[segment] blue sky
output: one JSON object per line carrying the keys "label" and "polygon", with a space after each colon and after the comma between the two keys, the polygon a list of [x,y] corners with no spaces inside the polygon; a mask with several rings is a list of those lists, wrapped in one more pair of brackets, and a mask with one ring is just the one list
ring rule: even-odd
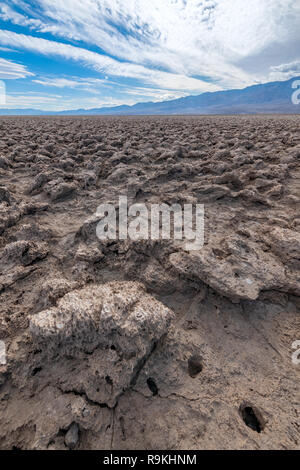
{"label": "blue sky", "polygon": [[6,104],[1,106],[7,108],[34,108],[48,110],[56,110],[99,107],[134,103],[144,101],[161,101],[204,92],[236,88],[276,80],[283,80],[300,75],[300,0],[163,0],[8,0],[0,3],[0,78],[6,84]]}

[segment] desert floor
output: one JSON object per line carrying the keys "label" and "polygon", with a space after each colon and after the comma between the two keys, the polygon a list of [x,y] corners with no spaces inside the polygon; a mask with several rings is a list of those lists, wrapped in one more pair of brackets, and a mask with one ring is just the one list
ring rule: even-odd
{"label": "desert floor", "polygon": [[[299,206],[300,116],[218,116],[210,117],[9,117],[0,119],[0,339],[7,352],[0,366],[0,449],[295,449],[300,447],[299,392],[300,368],[292,344],[300,339],[299,295],[300,291],[300,219]],[[205,246],[199,251],[186,251],[184,240],[98,240],[96,207],[105,202],[117,206],[120,195],[127,195],[129,204],[205,204]]]}

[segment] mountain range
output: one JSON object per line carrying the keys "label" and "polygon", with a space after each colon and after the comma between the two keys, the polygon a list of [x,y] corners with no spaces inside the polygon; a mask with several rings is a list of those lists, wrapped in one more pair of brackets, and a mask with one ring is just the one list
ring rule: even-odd
{"label": "mountain range", "polygon": [[[200,95],[159,102],[148,102],[138,103],[132,106],[125,105],[113,107],[107,107],[88,109],[69,110],[57,112],[47,110],[43,111],[35,109],[0,109],[0,115],[176,115],[189,114],[193,115],[200,114],[300,114],[300,103],[297,105],[292,103],[292,96],[295,91],[300,102],[300,77],[296,77],[286,81],[280,81],[250,86],[246,88],[214,92],[207,92]],[[298,91],[292,87],[293,83],[299,79],[299,84]]]}

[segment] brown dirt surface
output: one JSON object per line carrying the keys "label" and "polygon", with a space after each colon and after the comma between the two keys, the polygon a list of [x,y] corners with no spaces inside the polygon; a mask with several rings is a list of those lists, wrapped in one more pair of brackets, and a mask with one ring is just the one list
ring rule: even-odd
{"label": "brown dirt surface", "polygon": [[[292,361],[293,343],[300,339],[299,295],[300,291],[300,116],[253,116],[175,117],[4,117],[0,119],[0,339],[6,347],[6,364],[0,364],[0,449],[296,449],[300,447],[299,392],[300,365]],[[96,235],[96,209],[102,203],[118,204],[119,195],[127,195],[129,203],[162,204],[205,204],[205,243],[202,250],[187,252],[182,241],[165,240],[123,241],[115,240],[99,241]]]}

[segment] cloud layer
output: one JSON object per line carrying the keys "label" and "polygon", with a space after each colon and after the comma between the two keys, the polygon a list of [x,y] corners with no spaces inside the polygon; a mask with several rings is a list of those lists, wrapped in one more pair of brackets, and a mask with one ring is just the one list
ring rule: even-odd
{"label": "cloud layer", "polygon": [[1,58],[0,59],[0,79],[4,80],[13,79],[18,79],[23,78],[34,75],[33,73],[29,72],[25,66],[21,64],[18,64],[8,60]]}
{"label": "cloud layer", "polygon": [[[99,73],[101,80],[105,74],[112,80],[124,78],[136,80],[137,95],[147,88],[157,89],[156,97],[182,95],[232,88],[238,88],[275,79],[283,80],[299,74],[300,54],[300,2],[293,0],[204,0],[120,0],[40,0],[31,1],[14,0],[0,3],[0,17],[9,27],[0,31],[0,45],[41,55],[63,58]],[[52,84],[45,77],[34,83],[44,84],[48,81],[48,86],[58,87],[63,84],[76,88],[85,86],[79,81],[76,86],[72,77],[52,77]]]}

